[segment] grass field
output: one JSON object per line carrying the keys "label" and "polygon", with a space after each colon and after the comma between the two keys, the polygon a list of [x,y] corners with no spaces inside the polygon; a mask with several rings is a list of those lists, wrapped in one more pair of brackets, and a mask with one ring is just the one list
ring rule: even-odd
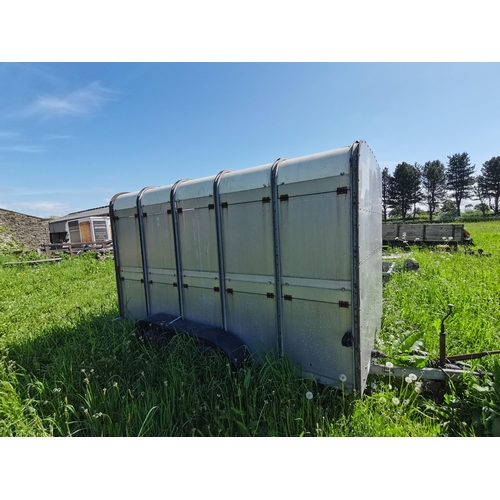
{"label": "grass field", "polygon": [[[495,355],[471,362],[473,367],[496,373],[495,377],[476,378],[470,375],[447,385],[441,397],[427,393],[418,380],[372,379],[363,399],[298,377],[289,360],[269,357],[263,365],[248,365],[233,373],[224,358],[200,353],[189,338],[177,337],[165,349],[155,349],[137,342],[132,324],[114,321],[118,315],[113,259],[99,260],[90,254],[38,266],[0,266],[0,436],[485,436],[500,435],[500,374]],[[455,254],[412,249],[412,256],[421,264],[418,272],[397,272],[384,287],[384,318],[376,347],[388,354],[394,364],[420,365],[439,356],[439,324],[450,302],[455,308],[446,323],[448,354],[500,349],[500,221],[466,224],[478,247],[491,256],[466,255],[462,249]],[[4,254],[1,263],[15,258]]]}

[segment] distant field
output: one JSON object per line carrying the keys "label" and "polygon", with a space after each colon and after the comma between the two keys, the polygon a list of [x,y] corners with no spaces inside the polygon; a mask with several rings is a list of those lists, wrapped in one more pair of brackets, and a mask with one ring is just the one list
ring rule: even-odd
{"label": "distant field", "polygon": [[[189,339],[179,337],[162,350],[143,346],[135,338],[133,325],[112,321],[118,316],[113,259],[100,261],[92,253],[53,264],[0,267],[0,436],[401,436],[451,436],[500,435],[500,376],[480,380],[470,376],[446,387],[445,394],[438,397],[428,394],[418,380],[372,379],[363,399],[297,377],[289,360],[269,358],[263,366],[248,365],[233,374],[224,358],[200,354]],[[465,224],[478,247],[491,256],[466,255],[461,248],[456,254],[414,249],[412,255],[420,264],[420,271],[397,272],[384,287],[384,319],[376,347],[391,356],[390,362],[418,365],[439,356],[439,323],[450,302],[455,308],[446,323],[448,354],[500,349],[500,221]],[[487,371],[498,371],[494,355],[470,363]],[[15,259],[4,254],[0,262]]]}

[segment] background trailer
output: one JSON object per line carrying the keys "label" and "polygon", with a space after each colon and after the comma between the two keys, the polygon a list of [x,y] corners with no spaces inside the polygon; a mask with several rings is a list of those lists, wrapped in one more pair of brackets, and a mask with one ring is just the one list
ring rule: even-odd
{"label": "background trailer", "polygon": [[225,170],[216,175],[196,180],[181,180],[163,187],[148,187],[136,192],[117,194],[110,203],[120,315],[150,325],[178,321],[175,325],[194,325],[197,335],[203,336],[203,326],[207,327],[218,345],[230,341],[234,345],[245,344],[255,356],[274,350],[301,366],[303,377],[311,376],[324,383],[352,390],[364,392],[376,333],[380,329],[382,312],[382,239],[381,172],[374,155],[365,142],[359,141],[347,147],[293,159],[278,159],[274,163],[238,171]]}

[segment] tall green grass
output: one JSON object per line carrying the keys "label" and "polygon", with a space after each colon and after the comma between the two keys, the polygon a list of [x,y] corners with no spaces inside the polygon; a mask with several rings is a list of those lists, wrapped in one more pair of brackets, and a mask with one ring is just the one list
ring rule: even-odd
{"label": "tall green grass", "polygon": [[[497,386],[489,377],[479,381],[473,378],[448,386],[440,400],[425,393],[417,380],[372,379],[365,395],[348,394],[297,376],[296,369],[287,358],[279,359],[271,353],[259,364],[250,362],[236,372],[231,369],[226,359],[214,353],[201,353],[191,339],[180,335],[161,349],[137,341],[133,324],[114,320],[118,316],[113,260],[96,260],[93,254],[63,259],[60,263],[35,266],[1,266],[0,271],[0,436],[394,436],[495,435],[499,410]],[[447,325],[450,352],[498,348],[498,310],[484,307],[484,301],[498,299],[498,288],[489,277],[499,270],[497,242],[492,233],[498,234],[499,226],[468,227],[478,245],[494,256],[481,258],[462,254],[443,255],[422,250],[412,255],[422,264],[420,273],[397,273],[384,288],[384,319],[379,346],[394,358],[402,355],[401,346],[412,334],[433,357],[437,354],[438,343],[434,322],[443,315],[449,302],[455,303],[455,310]],[[467,287],[462,287],[461,274],[466,268],[469,278]],[[494,369],[493,360],[482,360],[486,369]],[[472,309],[474,318],[468,319]]]}

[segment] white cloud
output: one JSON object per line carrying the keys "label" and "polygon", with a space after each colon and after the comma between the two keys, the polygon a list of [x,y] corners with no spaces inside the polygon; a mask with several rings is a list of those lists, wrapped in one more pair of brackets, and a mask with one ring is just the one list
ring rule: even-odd
{"label": "white cloud", "polygon": [[31,153],[35,153],[42,152],[46,151],[46,148],[42,146],[34,145],[25,145],[18,144],[14,145],[0,146],[0,151],[26,152]]}
{"label": "white cloud", "polygon": [[62,97],[48,96],[39,97],[34,104],[24,112],[28,115],[37,115],[46,118],[69,116],[82,116],[89,115],[97,111],[117,93],[104,87],[97,82],[93,82],[85,88],[81,88]]}
{"label": "white cloud", "polygon": [[74,137],[75,136],[69,135],[50,134],[45,134],[43,137],[44,140],[53,140],[70,139]]}
{"label": "white cloud", "polygon": [[47,217],[51,215],[63,215],[70,212],[70,207],[68,204],[55,201],[37,201],[35,202],[18,202],[9,204],[6,209],[14,211],[42,217]]}

